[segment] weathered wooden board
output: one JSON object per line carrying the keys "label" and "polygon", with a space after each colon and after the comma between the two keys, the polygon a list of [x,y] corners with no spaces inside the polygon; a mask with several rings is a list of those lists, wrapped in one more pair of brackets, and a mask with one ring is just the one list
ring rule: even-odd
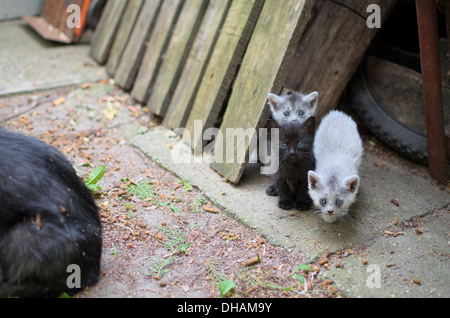
{"label": "weathered wooden board", "polygon": [[[287,76],[293,55],[309,19],[314,0],[281,0],[279,1],[266,1],[248,46],[231,94],[220,130],[225,137],[227,128],[255,131],[259,128],[264,126],[269,114],[266,104],[268,93],[272,91],[279,93]],[[211,167],[232,182],[237,183],[242,175],[248,157],[249,145],[248,139],[237,148],[234,138],[217,138],[216,153],[222,151],[223,155],[222,162],[212,162]],[[231,149],[234,154],[227,153]]]}
{"label": "weathered wooden board", "polygon": [[152,113],[162,117],[165,116],[167,109],[183,68],[193,42],[197,33],[208,4],[209,0],[188,0],[184,6],[177,21],[163,60],[153,86],[147,105]]}
{"label": "weathered wooden board", "polygon": [[[262,8],[264,1],[260,0],[233,0],[216,44],[210,60],[202,79],[190,113],[186,124],[186,128],[193,133],[195,120],[202,120],[202,131],[214,125],[238,68],[240,62]],[[203,141],[200,137],[198,140],[194,140],[191,146],[195,152],[200,153],[203,148]]]}
{"label": "weathered wooden board", "polygon": [[145,50],[147,41],[153,32],[154,27],[158,13],[160,9],[162,0],[144,0],[144,1],[134,28],[119,62],[114,77],[116,84],[127,90],[131,89],[143,57]]}
{"label": "weathered wooden board", "polygon": [[286,82],[286,86],[295,91],[309,92],[314,91],[319,91],[319,103],[317,114],[319,120],[330,110],[336,107],[341,96],[350,79],[356,70],[366,50],[378,29],[368,27],[365,19],[345,7],[351,8],[366,18],[371,12],[367,13],[368,4],[378,4],[381,10],[381,20],[385,21],[397,0],[337,0],[347,7],[342,6],[335,2],[327,1],[318,2],[317,16],[313,18],[298,46],[294,59],[292,71]]}
{"label": "weathered wooden board", "polygon": [[127,2],[122,0],[109,0],[106,5],[103,12],[101,19],[95,33],[92,41],[91,50],[90,54],[96,62],[102,65],[107,61],[110,50],[113,42],[116,35],[117,29],[120,24]]}
{"label": "weathered wooden board", "polygon": [[219,30],[222,26],[227,14],[229,8],[231,4],[231,0],[211,0],[209,4],[198,33],[186,62],[170,104],[164,119],[163,124],[171,128],[176,128],[184,126],[191,109],[195,97],[202,77],[208,63],[219,34]]}
{"label": "weathered wooden board", "polygon": [[138,15],[143,3],[143,0],[131,0],[127,2],[126,9],[124,13],[115,39],[110,52],[106,66],[106,70],[109,75],[113,76],[115,72],[123,52],[127,44],[137,19]]}
{"label": "weathered wooden board", "polygon": [[138,101],[145,104],[150,94],[150,91],[157,74],[172,34],[173,28],[176,22],[185,2],[184,0],[163,0],[161,8],[152,34],[149,41],[132,90],[131,95]]}

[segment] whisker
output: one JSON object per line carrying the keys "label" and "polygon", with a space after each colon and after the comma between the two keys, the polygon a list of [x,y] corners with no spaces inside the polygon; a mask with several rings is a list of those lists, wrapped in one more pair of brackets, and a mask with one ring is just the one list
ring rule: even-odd
{"label": "whisker", "polygon": [[313,225],[314,227],[318,227],[319,226],[319,222],[320,222],[322,218],[321,219],[321,214],[317,212],[321,212],[321,210],[319,210],[314,212],[313,213],[314,216],[313,221]]}

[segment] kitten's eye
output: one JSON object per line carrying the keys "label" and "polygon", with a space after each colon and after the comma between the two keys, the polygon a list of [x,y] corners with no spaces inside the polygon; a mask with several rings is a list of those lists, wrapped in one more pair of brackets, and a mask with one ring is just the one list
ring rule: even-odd
{"label": "kitten's eye", "polygon": [[281,148],[285,149],[287,146],[287,144],[283,143],[281,144]]}
{"label": "kitten's eye", "polygon": [[325,198],[321,198],[323,199],[319,199],[321,200],[319,201],[321,205],[325,206],[324,205],[328,202],[327,201]]}
{"label": "kitten's eye", "polygon": [[304,116],[305,114],[305,112],[303,111],[299,111],[298,114],[300,116]]}
{"label": "kitten's eye", "polygon": [[337,199],[335,203],[337,204],[335,205],[341,206],[343,204],[343,200],[339,199],[338,200]]}
{"label": "kitten's eye", "polygon": [[290,112],[285,112],[282,114],[286,117],[288,117],[290,114]]}
{"label": "kitten's eye", "polygon": [[299,147],[297,148],[303,148],[304,144],[301,142],[299,142],[297,146]]}

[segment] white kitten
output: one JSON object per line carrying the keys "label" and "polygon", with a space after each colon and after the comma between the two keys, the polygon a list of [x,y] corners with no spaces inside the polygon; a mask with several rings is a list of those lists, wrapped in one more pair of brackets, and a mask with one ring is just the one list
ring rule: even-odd
{"label": "white kitten", "polygon": [[268,96],[269,105],[272,113],[272,118],[280,125],[290,121],[297,121],[301,123],[305,122],[309,117],[314,116],[318,103],[318,92],[313,92],[308,95],[304,95],[300,93],[294,92],[283,96],[279,96],[271,93]]}
{"label": "white kitten", "polygon": [[327,222],[335,222],[340,218],[346,216],[349,208],[354,202],[359,188],[360,180],[358,176],[358,171],[361,161],[363,153],[363,148],[361,139],[358,133],[356,123],[347,115],[339,111],[330,111],[323,119],[316,133],[313,149],[316,162],[316,170],[308,172],[308,184],[310,196],[315,206],[320,209],[322,219]]}

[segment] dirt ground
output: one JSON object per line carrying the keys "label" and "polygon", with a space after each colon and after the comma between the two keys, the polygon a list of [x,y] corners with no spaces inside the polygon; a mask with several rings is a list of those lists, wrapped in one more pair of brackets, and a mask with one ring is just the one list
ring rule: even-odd
{"label": "dirt ground", "polygon": [[[262,237],[210,204],[200,191],[154,163],[133,147],[122,137],[117,114],[122,111],[129,112],[135,119],[136,127],[143,130],[158,126],[157,119],[151,119],[147,112],[125,92],[106,81],[86,85],[5,97],[0,99],[0,125],[12,130],[36,137],[59,149],[73,164],[80,176],[85,179],[95,167],[104,165],[107,171],[98,184],[102,188],[95,193],[103,228],[103,246],[101,276],[98,284],[79,293],[76,297],[200,297],[215,298],[233,287],[224,297],[275,297],[279,298],[296,297],[342,297],[330,281],[321,281],[319,273],[327,269],[327,263],[323,260],[313,264],[295,254],[270,244]],[[324,246],[324,259],[328,252]],[[311,270],[301,265],[308,265]]]}

